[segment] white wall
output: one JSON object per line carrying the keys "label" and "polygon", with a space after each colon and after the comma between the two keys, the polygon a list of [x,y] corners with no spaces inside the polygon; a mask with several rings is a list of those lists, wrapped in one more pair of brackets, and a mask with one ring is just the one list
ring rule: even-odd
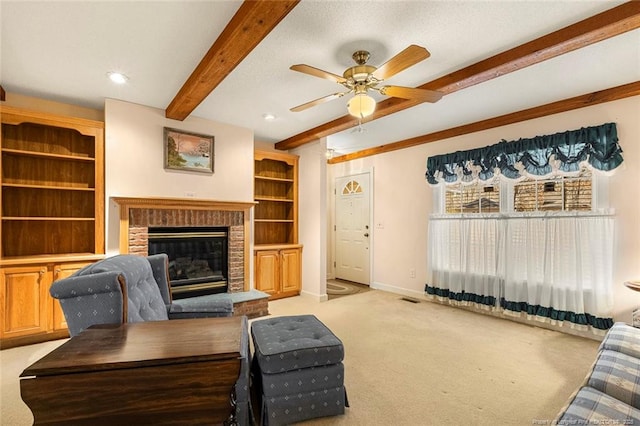
{"label": "white wall", "polygon": [[[116,196],[138,197],[191,198],[224,201],[253,202],[253,181],[254,159],[253,134],[251,130],[190,116],[182,122],[165,118],[163,110],[111,99],[106,99],[105,104],[105,199],[106,247],[107,253],[114,254],[118,252],[118,208],[109,198]],[[214,174],[208,174],[164,169],[163,127],[170,127],[214,136]]]}
{"label": "white wall", "polygon": [[[631,311],[640,305],[640,294],[627,289],[623,284],[624,280],[640,279],[640,169],[640,96],[620,100],[440,141],[330,166],[328,184],[333,186],[334,178],[373,168],[375,172],[373,188],[374,210],[374,223],[383,222],[384,229],[371,228],[374,234],[372,287],[415,296],[424,294],[427,263],[427,223],[432,201],[431,189],[424,179],[426,160],[430,156],[495,144],[503,139],[511,140],[549,134],[612,122],[616,122],[625,161],[610,179],[609,203],[616,211],[615,259],[614,268],[614,319],[631,322]],[[329,271],[332,264],[333,244],[328,244]],[[332,230],[334,211],[331,207],[326,213]],[[416,269],[416,278],[410,278],[409,269]],[[330,199],[327,205],[334,205]],[[301,193],[307,188],[301,187]]]}
{"label": "white wall", "polygon": [[301,294],[312,297],[316,300],[321,301],[327,300],[326,288],[327,224],[326,213],[327,209],[326,186],[326,141],[323,139],[291,151],[291,153],[300,156],[299,165],[299,241],[303,246],[302,273],[302,289]]}

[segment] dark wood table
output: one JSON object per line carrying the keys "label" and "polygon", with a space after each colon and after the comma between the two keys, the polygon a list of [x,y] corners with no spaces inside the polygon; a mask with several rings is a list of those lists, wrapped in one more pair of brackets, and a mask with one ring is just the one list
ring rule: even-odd
{"label": "dark wood table", "polygon": [[240,373],[242,317],[221,318],[191,319],[92,326],[30,366],[21,375],[20,386],[22,398],[33,413],[36,425],[71,424],[219,424],[228,420],[233,412],[231,393]]}

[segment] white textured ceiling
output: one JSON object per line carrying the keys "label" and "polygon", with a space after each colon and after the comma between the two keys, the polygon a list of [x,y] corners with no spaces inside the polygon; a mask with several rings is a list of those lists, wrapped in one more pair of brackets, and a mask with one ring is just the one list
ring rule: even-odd
{"label": "white textured ceiling", "polygon": [[[427,47],[432,57],[389,79],[388,84],[414,87],[616,6],[622,1],[565,1],[337,1],[303,0],[191,114],[196,116],[253,129],[257,141],[277,142],[346,114],[347,99],[341,98],[294,114],[289,108],[340,90],[336,83],[288,70],[290,65],[304,63],[339,75],[352,64],[351,53],[359,49],[371,51],[370,65],[379,65],[412,43]],[[6,91],[101,109],[105,98],[114,98],[158,108],[165,109],[241,4],[237,1],[0,1],[1,33],[0,82]],[[328,138],[328,145],[342,154],[380,145],[639,80],[640,76],[640,29],[619,36],[451,94],[434,104],[423,104],[365,124],[363,132],[344,131]],[[106,77],[107,71],[120,70],[131,79],[123,86],[114,86]],[[263,120],[265,112],[277,117],[272,123]]]}

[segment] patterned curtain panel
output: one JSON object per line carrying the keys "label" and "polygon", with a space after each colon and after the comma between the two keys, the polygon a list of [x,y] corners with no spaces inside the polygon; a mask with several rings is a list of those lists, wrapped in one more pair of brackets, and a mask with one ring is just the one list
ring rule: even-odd
{"label": "patterned curtain panel", "polygon": [[604,215],[581,216],[561,214],[547,214],[543,217],[486,215],[494,217],[460,217],[432,216],[429,221],[429,281],[425,288],[427,295],[455,305],[470,305],[501,312],[506,315],[526,317],[530,319],[562,325],[566,324],[577,329],[605,330],[613,326],[612,311],[613,302],[612,277],[614,217]]}
{"label": "patterned curtain panel", "polygon": [[594,170],[609,171],[614,169],[622,163],[622,150],[618,143],[616,123],[607,123],[599,126],[588,127],[565,132],[508,142],[504,140],[494,145],[476,149],[429,157],[427,161],[426,179],[430,184],[462,182],[469,182],[477,179],[488,180],[499,174],[512,179],[516,179],[526,176],[543,176],[559,172],[576,172],[582,163],[588,163]]}

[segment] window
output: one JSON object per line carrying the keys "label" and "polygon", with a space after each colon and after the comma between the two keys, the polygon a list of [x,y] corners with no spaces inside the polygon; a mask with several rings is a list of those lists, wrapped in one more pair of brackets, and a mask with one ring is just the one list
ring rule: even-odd
{"label": "window", "polygon": [[[594,195],[595,181],[596,177],[586,167],[581,169],[577,176],[560,176],[547,179],[539,179],[527,178],[514,183],[508,179],[495,179],[490,183],[485,183],[481,181],[471,184],[456,183],[440,187],[444,194],[444,205],[441,211],[448,214],[531,212],[550,212],[554,211],[563,212],[588,212],[595,210]],[[600,181],[607,181],[603,176]]]}
{"label": "window", "polygon": [[445,200],[445,213],[455,214],[464,213],[495,213],[500,212],[500,189],[499,185],[491,185],[479,183],[469,185],[465,185],[458,183],[446,187]]}
{"label": "window", "polygon": [[[520,182],[510,188],[504,181],[501,188],[503,207],[510,201],[515,201],[514,211],[483,214],[486,201],[484,187],[473,185],[446,189],[446,200],[449,204],[445,213],[432,215],[428,223],[428,267],[429,275],[425,290],[428,294],[454,305],[475,306],[500,312],[504,315],[528,318],[551,323],[569,323],[579,329],[603,330],[611,327],[613,252],[614,216],[598,209],[589,210],[591,203],[590,189],[591,178]],[[466,203],[465,195],[473,200]]]}
{"label": "window", "polygon": [[429,157],[425,175],[429,184],[439,186],[434,192],[434,212],[428,220],[428,281],[425,287],[426,293],[455,305],[471,305],[513,316],[560,324],[567,323],[579,329],[605,330],[613,324],[612,312],[613,298],[612,288],[614,217],[608,203],[608,179],[604,176],[618,167],[623,161],[615,123],[606,124],[509,142],[503,141],[486,147]]}
{"label": "window", "polygon": [[592,179],[591,172],[584,168],[577,177],[558,177],[546,180],[527,179],[514,185],[514,211],[519,212],[546,211],[592,211]]}
{"label": "window", "polygon": [[360,193],[362,192],[362,188],[358,182],[356,181],[350,181],[343,187],[342,192],[343,195],[347,195],[355,193]]}
{"label": "window", "polygon": [[522,315],[550,323],[567,321],[577,328],[605,329],[611,326],[611,277],[613,253],[613,218],[608,209],[607,191],[608,179],[584,167],[574,173],[542,179],[524,178],[515,181],[502,176],[485,183],[479,180],[474,183],[439,185],[434,192],[434,205],[440,207],[439,214],[431,215],[429,222],[429,283],[424,287],[427,293],[456,305],[474,305],[499,311],[508,316]]}

